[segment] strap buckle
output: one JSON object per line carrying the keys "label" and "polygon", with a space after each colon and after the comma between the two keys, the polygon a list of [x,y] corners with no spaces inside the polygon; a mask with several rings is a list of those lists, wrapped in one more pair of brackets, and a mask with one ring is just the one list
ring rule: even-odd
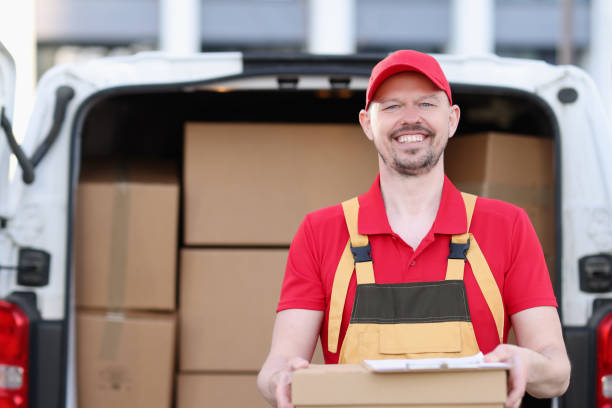
{"label": "strap buckle", "polygon": [[467,243],[456,243],[450,242],[449,253],[448,259],[461,259],[465,260],[466,259],[466,255],[470,245],[470,240],[468,239]]}
{"label": "strap buckle", "polygon": [[351,244],[350,246],[353,256],[355,264],[359,262],[365,262],[372,261],[371,254],[371,248],[369,243],[365,246],[361,246],[355,247]]}

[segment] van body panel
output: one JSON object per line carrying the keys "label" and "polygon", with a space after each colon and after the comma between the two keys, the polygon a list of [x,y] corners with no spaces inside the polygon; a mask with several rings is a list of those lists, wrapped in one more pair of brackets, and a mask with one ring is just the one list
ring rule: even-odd
{"label": "van body panel", "polygon": [[[561,172],[558,176],[561,181],[561,203],[559,218],[562,235],[562,253],[557,255],[560,264],[562,325],[567,326],[586,326],[593,312],[593,303],[596,298],[603,299],[610,299],[611,293],[587,293],[580,290],[578,260],[586,255],[612,251],[612,163],[609,158],[612,148],[612,135],[608,119],[597,88],[591,79],[582,71],[572,68],[567,68],[568,74],[541,91],[550,102],[559,122],[560,134],[560,156]],[[573,103],[564,104],[559,101],[558,91],[565,88],[574,88],[578,94],[578,99]]]}

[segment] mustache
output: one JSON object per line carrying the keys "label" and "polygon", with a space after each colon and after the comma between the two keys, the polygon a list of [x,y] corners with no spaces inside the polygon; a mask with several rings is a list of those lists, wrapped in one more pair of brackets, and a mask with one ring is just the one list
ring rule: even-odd
{"label": "mustache", "polygon": [[434,135],[434,132],[430,129],[422,125],[418,124],[413,124],[415,125],[406,125],[399,128],[395,130],[390,134],[391,138],[395,138],[396,137],[402,133],[407,132],[421,132],[425,134],[430,137]]}

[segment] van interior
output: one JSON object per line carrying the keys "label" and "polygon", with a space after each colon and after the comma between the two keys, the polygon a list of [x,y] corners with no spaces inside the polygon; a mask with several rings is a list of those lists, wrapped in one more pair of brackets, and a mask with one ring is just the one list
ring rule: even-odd
{"label": "van interior", "polygon": [[[128,162],[143,159],[160,159],[173,161],[179,169],[183,169],[184,151],[184,131],[186,122],[269,123],[302,124],[347,124],[358,125],[358,113],[364,104],[365,92],[348,88],[309,90],[284,88],[280,89],[226,89],[222,92],[206,86],[199,88],[126,88],[102,94],[92,99],[86,108],[81,112],[82,126],[75,129],[75,136],[81,140],[80,163],[83,169],[90,163],[111,159]],[[459,139],[475,133],[492,132],[515,134],[555,140],[558,132],[557,125],[545,104],[531,95],[517,90],[452,84],[454,102],[461,107],[461,121],[455,138]],[[553,255],[550,271],[558,297],[560,293]],[[550,406],[550,402],[527,398],[523,406]],[[182,222],[184,216],[181,212],[179,226],[177,248],[184,248]],[[554,160],[546,165],[553,169],[556,178],[558,164]],[[232,245],[213,245],[214,249],[232,249]],[[273,249],[287,250],[288,246],[276,245]],[[231,141],[240,149],[241,139]],[[180,302],[181,294],[177,286],[177,302]],[[558,228],[557,220],[550,228]],[[179,171],[179,179],[183,180],[183,174]],[[556,203],[558,196],[551,198]]]}

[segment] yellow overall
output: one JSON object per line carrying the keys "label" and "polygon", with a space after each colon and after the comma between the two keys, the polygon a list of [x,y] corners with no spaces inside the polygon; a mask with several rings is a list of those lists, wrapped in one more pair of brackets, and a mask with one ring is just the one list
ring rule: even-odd
{"label": "yellow overall", "polygon": [[334,279],[330,304],[328,330],[328,350],[333,353],[337,352],[342,315],[349,283],[354,269],[356,274],[357,286],[350,323],[340,351],[339,364],[357,363],[367,359],[455,357],[473,355],[479,352],[470,316],[463,277],[466,258],[470,264],[479,287],[493,316],[501,344],[504,331],[504,312],[501,294],[489,267],[474,237],[469,231],[477,196],[462,193],[467,215],[467,226],[465,234],[452,235],[445,281],[390,284],[376,284],[368,237],[357,232],[359,204],[357,197],[342,203],[344,214],[350,237],[339,262]]}

